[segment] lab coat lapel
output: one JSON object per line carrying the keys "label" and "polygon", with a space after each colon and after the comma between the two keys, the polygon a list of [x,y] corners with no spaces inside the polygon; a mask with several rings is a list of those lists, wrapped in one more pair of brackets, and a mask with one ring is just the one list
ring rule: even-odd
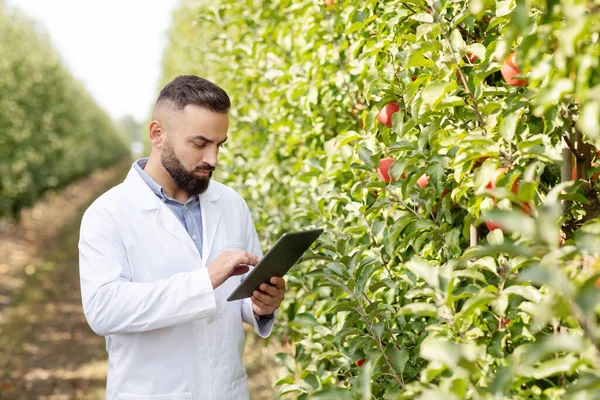
{"label": "lab coat lapel", "polygon": [[215,203],[219,196],[218,194],[210,184],[208,190],[200,196],[200,201],[202,213],[203,231],[203,259],[208,261],[215,239],[215,235],[219,221],[221,216],[221,212],[218,208]]}
{"label": "lab coat lapel", "polygon": [[192,239],[181,223],[173,213],[152,191],[140,176],[138,172],[132,167],[124,183],[128,186],[135,204],[141,209],[155,214],[156,221],[158,226],[181,241],[196,254],[199,254],[197,249]]}
{"label": "lab coat lapel", "polygon": [[182,224],[168,207],[163,203],[157,210],[156,220],[158,225],[163,229],[181,241],[194,252],[199,255],[197,248],[191,237]]}

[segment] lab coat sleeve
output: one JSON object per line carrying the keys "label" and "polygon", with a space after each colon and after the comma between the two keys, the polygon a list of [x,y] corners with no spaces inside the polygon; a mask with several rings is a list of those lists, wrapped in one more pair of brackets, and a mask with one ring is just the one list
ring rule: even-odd
{"label": "lab coat sleeve", "polygon": [[[270,336],[276,319],[279,313],[279,309],[274,312],[273,316],[270,320],[259,323],[257,322],[253,311],[251,298],[246,298],[241,301],[242,314],[242,318],[244,322],[254,327],[258,334],[264,338]],[[263,255],[257,233],[249,210],[244,201],[244,205],[246,217],[245,225],[246,233],[245,239],[246,251],[256,255],[262,258]]]}
{"label": "lab coat sleeve", "polygon": [[199,268],[187,273],[178,273],[169,278],[150,283],[132,282],[127,255],[117,226],[109,212],[100,206],[94,205],[85,212],[81,225],[79,244],[79,264],[83,309],[87,320],[92,330],[99,335],[105,336],[122,333],[137,333],[171,326],[215,315],[216,311],[216,302],[211,280],[207,268]]}

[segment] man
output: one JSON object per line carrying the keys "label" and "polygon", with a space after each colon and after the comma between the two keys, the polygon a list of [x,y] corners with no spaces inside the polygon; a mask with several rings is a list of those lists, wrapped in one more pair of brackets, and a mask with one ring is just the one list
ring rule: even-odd
{"label": "man", "polygon": [[148,400],[249,399],[246,372],[241,360],[244,348],[243,322],[253,325],[262,338],[270,335],[278,309],[284,296],[285,284],[282,278],[272,278],[271,285],[263,284],[251,299],[232,302],[225,301],[251,265],[256,265],[262,253],[250,213],[245,201],[233,190],[210,179],[217,165],[219,148],[227,141],[229,98],[223,90],[207,80],[194,76],[179,76],[163,88],[157,100],[149,127],[152,150],[148,159],[139,159],[133,165],[125,181],[100,196],[85,213],[81,225],[79,246],[82,299],[85,315],[90,326],[97,334],[105,336],[109,358],[106,398]]}

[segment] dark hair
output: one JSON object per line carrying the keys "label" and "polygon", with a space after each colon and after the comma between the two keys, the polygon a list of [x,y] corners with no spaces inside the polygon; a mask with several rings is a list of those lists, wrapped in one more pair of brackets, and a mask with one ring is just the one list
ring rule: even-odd
{"label": "dark hair", "polygon": [[178,110],[182,110],[188,105],[195,105],[199,107],[205,108],[211,111],[224,114],[228,112],[231,104],[228,95],[223,89],[211,82],[203,78],[193,75],[180,75],[170,82],[162,89],[156,102],[156,106],[160,104],[164,101],[170,101]]}

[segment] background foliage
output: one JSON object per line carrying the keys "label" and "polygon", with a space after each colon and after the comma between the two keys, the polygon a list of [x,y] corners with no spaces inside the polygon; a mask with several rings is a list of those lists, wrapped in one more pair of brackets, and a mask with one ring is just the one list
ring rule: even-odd
{"label": "background foliage", "polygon": [[74,79],[52,48],[46,35],[36,24],[0,1],[0,210],[0,217],[16,217],[23,207],[32,203],[47,189],[59,187],[91,172],[108,166],[127,155],[129,150],[110,119],[96,104],[80,83]]}
{"label": "background foliage", "polygon": [[[589,399],[600,397],[598,322],[599,233],[595,146],[600,145],[600,1],[522,1],[351,1],[279,0],[267,2],[256,0],[183,1],[174,14],[168,49],[164,52],[162,86],[179,74],[197,74],[224,86],[233,101],[231,133],[216,178],[234,186],[249,202],[265,249],[287,230],[323,227],[327,231],[316,251],[288,279],[289,290],[276,337],[294,345],[295,353],[279,355],[285,370],[277,385],[282,397],[420,399],[566,398]],[[515,51],[519,77],[528,79],[525,86],[508,86],[500,71],[508,54]],[[378,113],[387,103],[399,104],[390,128],[378,122]],[[391,182],[382,182],[375,171],[381,158],[392,157]],[[492,220],[502,228],[488,231],[485,220]],[[425,173],[430,179],[423,187],[415,183]]]}

